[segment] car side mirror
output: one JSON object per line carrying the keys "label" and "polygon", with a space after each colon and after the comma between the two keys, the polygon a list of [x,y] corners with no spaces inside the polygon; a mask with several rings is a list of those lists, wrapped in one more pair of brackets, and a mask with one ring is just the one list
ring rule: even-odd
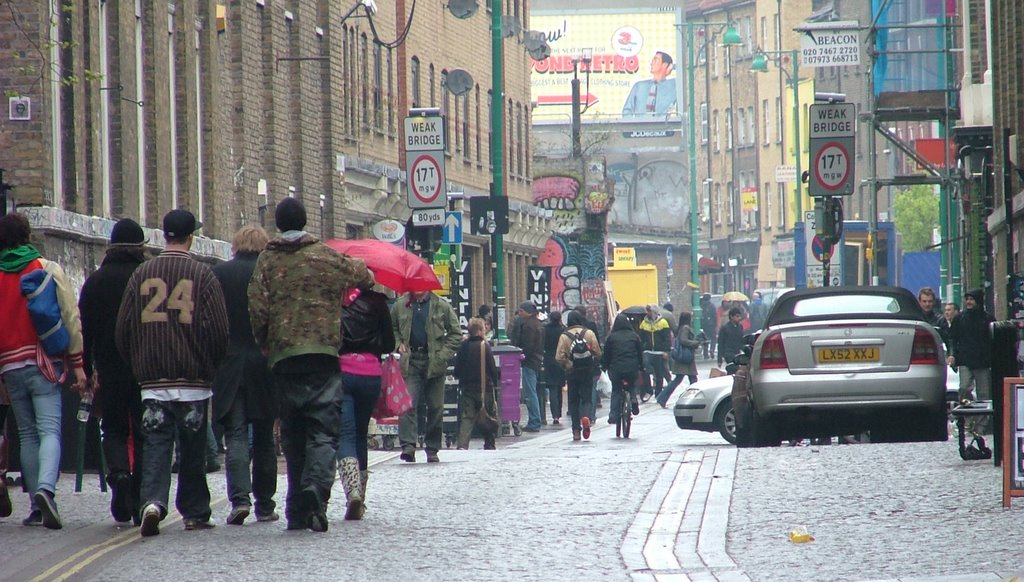
{"label": "car side mirror", "polygon": [[750,359],[750,355],[745,353],[741,353],[734,356],[733,363],[738,366],[745,366],[749,365]]}

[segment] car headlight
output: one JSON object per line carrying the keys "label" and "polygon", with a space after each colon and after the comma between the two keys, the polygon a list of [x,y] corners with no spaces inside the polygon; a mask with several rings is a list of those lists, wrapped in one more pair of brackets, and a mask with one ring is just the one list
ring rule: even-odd
{"label": "car headlight", "polygon": [[698,399],[704,399],[704,394],[700,389],[694,388],[689,388],[683,393],[682,398],[685,399],[695,400]]}

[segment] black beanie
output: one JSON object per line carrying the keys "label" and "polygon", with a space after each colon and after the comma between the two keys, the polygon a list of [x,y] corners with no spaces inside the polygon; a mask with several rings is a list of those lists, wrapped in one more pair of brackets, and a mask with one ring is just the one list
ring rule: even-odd
{"label": "black beanie", "polygon": [[294,230],[301,230],[305,227],[307,220],[306,212],[301,202],[294,198],[288,197],[279,202],[275,211],[275,223],[279,231],[284,232]]}
{"label": "black beanie", "polygon": [[137,222],[129,218],[123,218],[116,223],[112,229],[110,236],[110,244],[115,245],[139,245],[145,243],[145,236],[143,230]]}

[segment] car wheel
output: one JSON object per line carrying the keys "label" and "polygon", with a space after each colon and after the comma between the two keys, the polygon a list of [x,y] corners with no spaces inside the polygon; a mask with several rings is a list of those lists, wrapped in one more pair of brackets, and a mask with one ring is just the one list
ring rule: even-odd
{"label": "car wheel", "polygon": [[719,405],[715,412],[713,423],[723,438],[731,444],[736,444],[737,440],[736,426],[736,414],[730,399],[725,399]]}
{"label": "car wheel", "polygon": [[922,442],[947,441],[949,437],[947,419],[944,409],[939,411],[934,411],[930,410],[919,415],[913,426],[916,430],[915,439]]}

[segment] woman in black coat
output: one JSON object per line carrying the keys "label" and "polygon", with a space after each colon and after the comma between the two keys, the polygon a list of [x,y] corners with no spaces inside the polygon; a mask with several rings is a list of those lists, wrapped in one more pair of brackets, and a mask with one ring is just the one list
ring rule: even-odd
{"label": "woman in black coat", "polygon": [[[467,326],[469,336],[461,345],[454,359],[454,375],[459,381],[461,417],[457,445],[457,449],[468,449],[471,436],[476,424],[476,417],[485,400],[488,410],[497,418],[495,391],[497,371],[491,347],[484,337],[486,321],[479,318],[471,318]],[[494,432],[484,432],[484,450],[494,450],[496,436]]]}
{"label": "woman in black coat", "polygon": [[566,328],[562,323],[561,311],[552,311],[548,317],[548,321],[544,326],[543,382],[550,405],[552,424],[559,425],[562,412],[562,395],[565,382],[565,372],[555,359],[559,338]]}
{"label": "woman in black coat", "polygon": [[643,350],[640,339],[626,315],[620,313],[614,320],[611,332],[605,342],[601,362],[602,369],[607,371],[613,388],[609,410],[609,424],[618,423],[618,414],[622,407],[621,399],[624,391],[628,389],[633,414],[639,414],[639,409],[634,389],[640,374],[642,374]]}

